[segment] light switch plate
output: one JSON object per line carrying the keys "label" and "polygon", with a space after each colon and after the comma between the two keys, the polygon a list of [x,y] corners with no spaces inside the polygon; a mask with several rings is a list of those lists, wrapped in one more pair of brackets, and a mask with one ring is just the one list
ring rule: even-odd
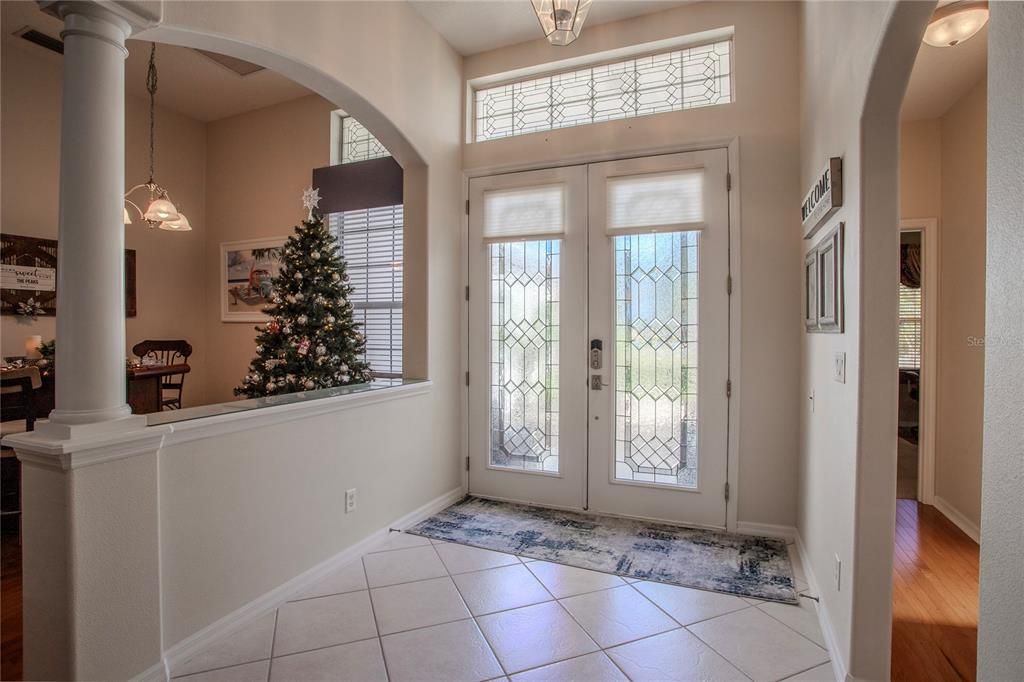
{"label": "light switch plate", "polygon": [[846,383],[846,352],[836,352],[834,355],[834,380],[839,383]]}

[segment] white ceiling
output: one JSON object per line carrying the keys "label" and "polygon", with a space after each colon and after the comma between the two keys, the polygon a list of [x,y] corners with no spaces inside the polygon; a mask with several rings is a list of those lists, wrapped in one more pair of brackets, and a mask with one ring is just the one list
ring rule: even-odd
{"label": "white ceiling", "polygon": [[986,77],[987,59],[987,25],[974,36],[965,42],[952,47],[932,47],[922,42],[912,73],[902,108],[901,118],[908,121],[942,117],[956,101],[958,101]]}
{"label": "white ceiling", "polygon": [[[263,69],[244,77],[192,49],[163,44],[157,47],[158,89],[156,100],[158,105],[197,120],[208,122],[273,105],[310,94],[309,90],[272,71]],[[29,51],[42,59],[61,61],[63,57],[11,34],[26,25],[57,39],[62,29],[62,22],[38,10],[33,2],[1,2],[3,39],[20,49]],[[148,42],[128,40],[129,55],[126,61],[126,90],[129,95],[147,99],[146,76],[150,46]]]}
{"label": "white ceiling", "polygon": [[[411,4],[424,19],[447,40],[458,53],[466,56],[543,37],[537,17],[529,0],[409,0]],[[594,0],[583,29],[600,24],[656,12],[692,2],[694,0]]]}

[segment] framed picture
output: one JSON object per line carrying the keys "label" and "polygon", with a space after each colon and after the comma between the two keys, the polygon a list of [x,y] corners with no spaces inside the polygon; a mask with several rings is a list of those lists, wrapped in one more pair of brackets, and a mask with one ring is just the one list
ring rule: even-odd
{"label": "framed picture", "polygon": [[269,319],[262,310],[271,303],[272,290],[272,279],[279,273],[285,236],[265,239],[228,242],[220,244],[220,276],[221,318],[222,322],[260,322]]}
{"label": "framed picture", "polygon": [[[56,278],[58,255],[58,244],[57,240],[6,234],[0,235],[0,313],[7,315],[18,315],[19,303],[26,303],[30,299],[38,305],[44,316],[54,316],[57,312],[56,306],[57,296]],[[126,317],[135,317],[137,313],[136,269],[137,255],[135,250],[128,248],[125,252],[125,283]]]}
{"label": "framed picture", "polygon": [[807,255],[804,262],[804,317],[805,327],[809,330],[816,330],[818,323],[818,266],[818,257],[816,251],[812,250]]}
{"label": "framed picture", "polygon": [[[808,254],[805,260],[805,327],[811,332],[844,333],[844,260],[843,247],[844,223],[840,223],[826,234]],[[813,267],[815,271],[815,282],[812,288],[807,271]],[[814,301],[813,314],[810,314],[812,300]]]}

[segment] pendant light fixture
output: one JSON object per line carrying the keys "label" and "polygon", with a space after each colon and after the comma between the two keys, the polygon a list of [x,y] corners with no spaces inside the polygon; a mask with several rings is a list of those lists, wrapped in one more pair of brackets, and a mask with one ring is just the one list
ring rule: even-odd
{"label": "pendant light fixture", "polygon": [[592,0],[532,0],[533,7],[546,37],[552,45],[563,46],[568,45],[576,40],[579,36],[590,7]]}
{"label": "pendant light fixture", "polygon": [[987,23],[989,16],[988,1],[966,0],[943,5],[934,12],[924,35],[923,42],[934,47],[950,47],[955,46],[971,38]]}
{"label": "pendant light fixture", "polygon": [[[167,190],[154,181],[155,157],[155,95],[157,91],[158,79],[155,58],[156,43],[151,43],[151,50],[149,60],[146,83],[150,98],[149,157],[149,180],[145,183],[134,186],[125,194],[124,223],[131,225],[132,221],[128,206],[133,207],[141,219],[150,226],[170,231],[188,231],[192,229],[185,215],[178,210],[172,202]],[[145,212],[128,197],[139,189],[148,189],[150,202]]]}

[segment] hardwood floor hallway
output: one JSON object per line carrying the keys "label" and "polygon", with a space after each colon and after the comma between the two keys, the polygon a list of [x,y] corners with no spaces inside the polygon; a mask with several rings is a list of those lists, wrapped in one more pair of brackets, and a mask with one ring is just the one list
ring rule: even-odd
{"label": "hardwood floor hallway", "polygon": [[897,499],[894,565],[892,659],[892,681],[918,681],[975,680],[977,648],[979,546],[934,507],[923,505],[914,500]]}

